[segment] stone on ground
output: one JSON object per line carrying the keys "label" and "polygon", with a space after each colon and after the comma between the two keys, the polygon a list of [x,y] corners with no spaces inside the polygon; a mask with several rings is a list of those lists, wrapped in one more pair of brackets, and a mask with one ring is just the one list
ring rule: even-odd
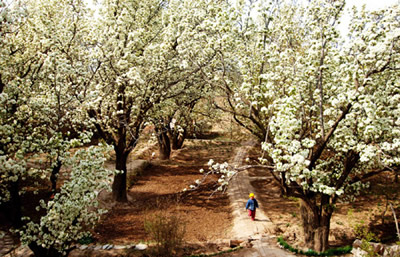
{"label": "stone on ground", "polygon": [[135,249],[138,250],[144,250],[148,248],[149,247],[145,244],[139,244],[135,246]]}

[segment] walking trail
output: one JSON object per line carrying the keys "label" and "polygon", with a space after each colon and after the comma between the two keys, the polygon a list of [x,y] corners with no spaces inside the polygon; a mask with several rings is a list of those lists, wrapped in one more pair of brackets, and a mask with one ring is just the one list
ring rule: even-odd
{"label": "walking trail", "polygon": [[[245,170],[238,173],[237,175],[230,183],[228,191],[229,197],[232,205],[234,221],[233,230],[234,237],[238,238],[238,239],[251,241],[253,247],[248,249],[241,250],[231,255],[231,256],[242,257],[256,257],[260,256],[273,257],[280,257],[295,256],[278,247],[274,236],[268,234],[268,231],[273,231],[274,225],[261,209],[257,209],[255,222],[251,220],[245,208],[248,197],[250,193],[255,191],[250,182],[248,171]],[[252,141],[248,141],[242,144],[232,162],[233,165],[240,166],[242,163],[248,152],[256,143]]]}

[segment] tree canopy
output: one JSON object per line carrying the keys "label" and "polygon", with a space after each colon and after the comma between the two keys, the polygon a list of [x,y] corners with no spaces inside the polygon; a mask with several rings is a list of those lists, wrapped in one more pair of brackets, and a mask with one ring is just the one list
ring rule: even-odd
{"label": "tree canopy", "polygon": [[[113,175],[112,190],[115,201],[126,201],[126,177],[128,156],[136,146],[145,125],[152,123],[157,131],[161,145],[178,144],[178,139],[193,122],[191,112],[202,99],[216,99],[214,106],[232,115],[235,121],[257,137],[261,145],[259,164],[277,180],[285,194],[300,197],[304,231],[309,247],[322,252],[328,247],[329,224],[336,202],[352,198],[367,185],[365,179],[385,170],[394,170],[400,165],[400,10],[398,4],[383,10],[369,11],[353,8],[348,35],[341,35],[338,25],[345,9],[345,1],[320,0],[301,3],[294,1],[253,1],[105,0],[97,3],[95,12],[90,10],[84,0],[24,0],[11,2],[0,1],[0,206],[9,208],[9,216],[22,238],[39,257],[67,251],[72,242],[85,235],[84,227],[95,223],[102,211],[97,209],[95,199],[99,190],[108,188],[109,178]],[[27,193],[26,180],[50,180],[52,197],[46,197],[37,203],[43,214],[38,220],[30,220],[22,210],[21,195]],[[238,170],[210,162],[211,170],[218,170],[224,174],[219,181],[223,189]],[[103,166],[105,152],[109,151],[108,145],[115,151],[117,172],[106,171]],[[93,134],[100,138],[101,145],[75,152],[76,148],[92,143]],[[66,181],[58,180],[61,169],[71,173]]]}
{"label": "tree canopy", "polygon": [[[260,164],[270,171],[286,195],[298,197],[302,200],[303,227],[309,247],[322,252],[328,247],[329,223],[335,204],[340,200],[351,199],[367,186],[365,179],[386,170],[392,170],[399,166],[399,43],[399,6],[390,9],[368,12],[364,9],[358,10],[354,9],[348,38],[340,34],[337,25],[345,7],[345,1],[312,1],[303,8],[289,1],[259,7],[253,5],[255,14],[243,17],[243,10],[252,6],[244,5],[238,9],[237,22],[230,31],[232,38],[240,38],[235,53],[244,50],[245,57],[238,59],[237,71],[225,74],[220,78],[225,82],[227,95],[227,107],[221,107],[234,115],[239,123],[257,136],[262,143],[263,152],[260,156]],[[220,164],[210,163],[211,172],[217,170],[224,175],[219,181],[223,189],[238,171]],[[236,54],[229,59],[226,54],[223,64],[225,68],[236,59]]]}

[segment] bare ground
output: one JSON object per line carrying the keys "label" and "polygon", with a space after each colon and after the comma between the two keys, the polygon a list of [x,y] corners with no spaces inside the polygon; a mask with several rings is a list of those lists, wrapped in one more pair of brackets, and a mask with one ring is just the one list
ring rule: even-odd
{"label": "bare ground", "polygon": [[[182,218],[187,226],[186,241],[192,243],[203,244],[208,241],[227,238],[231,237],[232,219],[230,205],[227,196],[219,194],[209,198],[214,189],[214,182],[210,180],[202,186],[199,190],[183,194],[181,190],[203,176],[197,171],[207,168],[205,164],[212,158],[218,162],[230,160],[239,144],[223,140],[191,140],[186,142],[183,149],[173,152],[170,161],[152,161],[152,165],[129,191],[130,203],[116,206],[105,216],[101,223],[96,229],[98,242],[119,243],[126,243],[150,240],[144,229],[144,220],[154,214],[160,212],[174,214]],[[390,173],[386,173],[371,179],[372,185],[370,191],[360,196],[355,202],[338,204],[337,210],[332,217],[330,239],[330,245],[334,247],[347,245],[352,243],[356,237],[355,230],[356,226],[365,225],[380,237],[383,242],[394,242],[395,227],[392,215],[387,206],[386,194],[392,201],[399,212],[398,192],[400,188],[399,184],[393,183],[394,179]],[[282,197],[278,186],[271,176],[263,170],[251,169],[249,173],[252,186],[256,189],[256,195],[262,209],[275,226],[275,231],[267,231],[277,236],[282,236],[292,245],[299,248],[304,248],[298,199]],[[258,158],[258,145],[249,154],[250,159],[254,160]],[[155,149],[141,153],[140,158],[151,159],[151,152]],[[211,251],[206,247],[197,251]]]}
{"label": "bare ground", "polygon": [[[198,190],[183,192],[183,189],[194,183],[195,179],[201,179],[202,175],[198,170],[207,168],[206,164],[211,158],[217,161],[224,161],[232,154],[237,144],[229,141],[192,140],[186,142],[184,148],[173,152],[169,161],[152,160],[151,165],[137,180],[129,190],[128,195],[129,202],[124,204],[116,204],[108,213],[104,215],[100,223],[95,230],[95,238],[98,243],[127,244],[150,241],[149,235],[144,228],[144,221],[159,213],[170,215],[174,215],[180,218],[186,227],[185,241],[192,243],[202,243],[230,237],[231,222],[232,218],[229,200],[226,195],[218,194],[211,196],[215,189],[215,183],[216,177],[209,177]],[[151,152],[155,149],[150,149],[138,157],[151,160]]]}
{"label": "bare ground", "polygon": [[[149,160],[151,165],[137,180],[129,190],[129,202],[124,204],[116,204],[107,214],[103,216],[100,223],[94,231],[95,243],[128,244],[142,242],[147,242],[151,239],[144,229],[144,221],[157,213],[171,214],[180,217],[186,225],[186,232],[185,239],[189,253],[214,252],[222,249],[215,247],[211,247],[207,242],[231,237],[232,217],[229,200],[226,195],[217,194],[211,197],[216,177],[210,179],[199,190],[183,193],[183,189],[203,176],[199,173],[200,168],[207,169],[206,163],[211,158],[218,162],[230,160],[239,146],[238,142],[220,138],[215,140],[190,140],[186,141],[183,149],[174,151],[169,161],[157,161],[157,154],[152,158],[152,152],[156,150],[156,146],[148,144],[140,145],[133,159],[139,158]],[[370,179],[371,187],[366,193],[358,197],[355,202],[338,204],[337,209],[332,217],[330,239],[330,246],[344,246],[352,243],[355,238],[355,227],[364,225],[378,236],[383,243],[394,243],[396,234],[393,216],[388,205],[390,201],[398,214],[400,213],[400,204],[399,200],[400,184],[394,182],[394,178],[392,173],[387,172]],[[298,205],[298,199],[281,197],[278,186],[271,176],[262,170],[252,169],[249,173],[252,185],[256,190],[255,194],[264,212],[276,227],[274,235],[278,236],[282,235],[292,245],[300,248],[304,246],[302,236]],[[255,146],[248,156],[253,161],[258,158],[259,147]],[[28,195],[24,201],[32,203],[32,196]]]}

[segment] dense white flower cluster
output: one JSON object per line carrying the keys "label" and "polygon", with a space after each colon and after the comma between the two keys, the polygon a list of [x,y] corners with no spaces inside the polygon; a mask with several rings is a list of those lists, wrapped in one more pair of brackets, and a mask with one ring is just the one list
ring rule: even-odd
{"label": "dense white flower cluster", "polygon": [[25,173],[26,169],[26,163],[23,161],[16,161],[7,157],[6,155],[0,155],[0,177],[1,181],[0,186],[0,203],[2,202],[6,202],[10,200],[10,194],[8,186],[10,182],[15,182],[19,180],[21,175]]}
{"label": "dense white flower cluster", "polygon": [[[291,63],[291,71],[296,70],[292,81],[299,81],[291,85],[287,93],[273,101],[274,112],[270,119],[269,130],[273,137],[273,142],[263,142],[263,149],[272,158],[277,171],[284,175],[289,186],[294,182],[301,185],[303,189],[327,195],[342,195],[348,189],[354,193],[354,188],[362,183],[352,184],[350,178],[346,179],[347,183],[338,183],[347,171],[344,163],[353,153],[356,157],[350,172],[361,175],[375,170],[399,164],[399,153],[392,146],[397,143],[399,125],[395,123],[398,118],[399,106],[398,102],[399,82],[397,73],[387,66],[397,67],[399,54],[393,50],[399,42],[399,36],[390,31],[397,31],[399,25],[394,17],[399,14],[400,10],[396,8],[369,15],[364,11],[354,14],[353,33],[353,40],[342,48],[338,47],[339,34],[331,25],[340,5],[336,4],[329,8],[322,9],[317,0],[307,11],[304,22],[311,33],[305,35],[309,42],[305,41],[305,47],[301,59],[294,55],[290,58],[297,61]],[[310,166],[315,153],[325,140],[327,144],[322,155]],[[274,73],[283,81],[286,76],[282,73]],[[371,42],[366,38],[374,38],[373,46],[367,47]],[[385,18],[376,23],[379,15]],[[323,28],[324,38],[320,37]],[[279,63],[285,63],[282,59]]]}
{"label": "dense white flower cluster", "polygon": [[[57,194],[54,199],[42,205],[46,212],[39,223],[29,222],[20,232],[22,240],[26,243],[35,242],[41,247],[55,249],[62,252],[70,242],[79,239],[86,229],[96,221],[102,212],[91,208],[96,206],[95,198],[98,190],[108,188],[111,173],[103,168],[104,157],[102,152],[110,149],[98,148],[78,151],[71,157],[71,149],[90,142],[92,133],[86,130],[90,128],[80,104],[85,94],[85,87],[91,80],[88,68],[91,60],[87,59],[88,49],[85,42],[89,42],[87,26],[88,17],[82,1],[65,1],[39,0],[37,1],[0,2],[0,103],[0,203],[8,202],[17,214],[14,218],[18,222],[21,207],[18,199],[26,190],[24,180],[33,181],[50,178],[56,187],[58,173],[61,167],[72,169],[71,179],[64,182],[61,192]],[[40,187],[36,184],[28,184],[29,190]],[[22,219],[23,224],[29,217]],[[66,131],[75,131],[74,135]]]}
{"label": "dense white flower cluster", "polygon": [[[224,54],[224,65],[237,68],[241,73],[233,75],[226,72],[215,75],[227,88],[228,111],[235,115],[235,120],[263,141],[259,167],[273,166],[268,168],[287,194],[300,198],[307,209],[303,232],[308,233],[318,227],[329,232],[329,221],[338,201],[354,200],[359,193],[370,185],[364,179],[383,170],[391,170],[400,164],[399,132],[400,128],[400,51],[399,21],[400,9],[397,5],[385,10],[371,12],[353,9],[349,40],[341,36],[336,27],[344,7],[344,1],[318,1],[309,2],[305,8],[300,8],[289,1],[284,1],[276,5],[266,5],[262,8],[255,8],[252,3],[237,2],[236,11],[230,18],[237,21],[238,28],[229,30],[231,41],[235,43],[233,54]],[[233,176],[245,167],[228,167],[209,161],[209,171],[200,170],[201,174],[219,174],[218,190],[223,190]],[[311,247],[321,251],[327,242],[323,239],[307,242]],[[252,16],[240,15],[241,10],[251,8]],[[198,182],[190,188],[198,188]]]}
{"label": "dense white flower cluster", "polygon": [[[18,184],[28,177],[51,178],[54,187],[60,167],[66,165],[72,169],[71,180],[65,182],[60,193],[52,200],[41,205],[47,211],[39,223],[29,222],[21,234],[23,242],[36,242],[44,248],[54,247],[62,252],[71,240],[81,236],[83,225],[93,224],[101,211],[91,212],[97,190],[105,187],[109,173],[102,168],[103,159],[98,149],[93,149],[71,156],[71,149],[90,142],[93,127],[105,142],[113,146],[116,153],[119,182],[124,181],[127,156],[135,147],[145,122],[161,123],[168,130],[183,136],[194,117],[187,115],[201,97],[215,98],[217,89],[221,89],[227,102],[217,107],[233,114],[235,120],[263,141],[260,164],[274,166],[274,175],[283,187],[303,198],[314,196],[325,201],[322,205],[334,204],[339,197],[352,196],[364,188],[363,177],[374,171],[388,169],[400,164],[400,51],[399,6],[371,12],[353,9],[348,40],[341,36],[336,26],[344,9],[344,0],[336,1],[316,0],[301,6],[289,1],[157,1],[129,1],[107,0],[98,3],[98,16],[91,16],[83,0],[46,0],[9,2],[0,0],[0,151],[0,202],[11,201],[24,191]],[[220,174],[217,190],[223,191],[240,169],[210,160],[208,171],[200,170],[205,176],[189,187],[196,189],[209,174]],[[127,190],[123,185],[112,190]],[[65,131],[82,131],[72,134]]]}
{"label": "dense white flower cluster", "polygon": [[[217,163],[212,159],[211,158],[207,164],[208,168],[209,167],[207,171],[201,168],[199,172],[203,175],[202,179],[197,179],[194,184],[190,185],[189,186],[190,190],[194,190],[198,188],[207,178],[209,175],[213,174],[217,174],[219,175],[219,179],[217,180],[216,187],[214,193],[218,191],[225,192],[229,184],[230,180],[234,178],[238,171],[234,169],[237,167],[230,167],[230,166],[227,162],[221,163]],[[183,189],[184,192],[188,190],[186,187],[185,189]]]}
{"label": "dense white flower cluster", "polygon": [[94,225],[106,210],[98,209],[97,193],[102,190],[109,190],[113,172],[103,168],[105,159],[103,152],[111,150],[100,147],[91,147],[84,150],[78,150],[70,159],[66,160],[66,167],[71,168],[70,179],[63,184],[59,193],[56,193],[53,199],[46,202],[41,199],[40,208],[46,209],[46,215],[42,216],[38,222],[29,221],[19,232],[23,243],[27,244],[34,242],[44,248],[52,248],[62,252],[68,249],[72,243],[87,235],[87,229]]}

